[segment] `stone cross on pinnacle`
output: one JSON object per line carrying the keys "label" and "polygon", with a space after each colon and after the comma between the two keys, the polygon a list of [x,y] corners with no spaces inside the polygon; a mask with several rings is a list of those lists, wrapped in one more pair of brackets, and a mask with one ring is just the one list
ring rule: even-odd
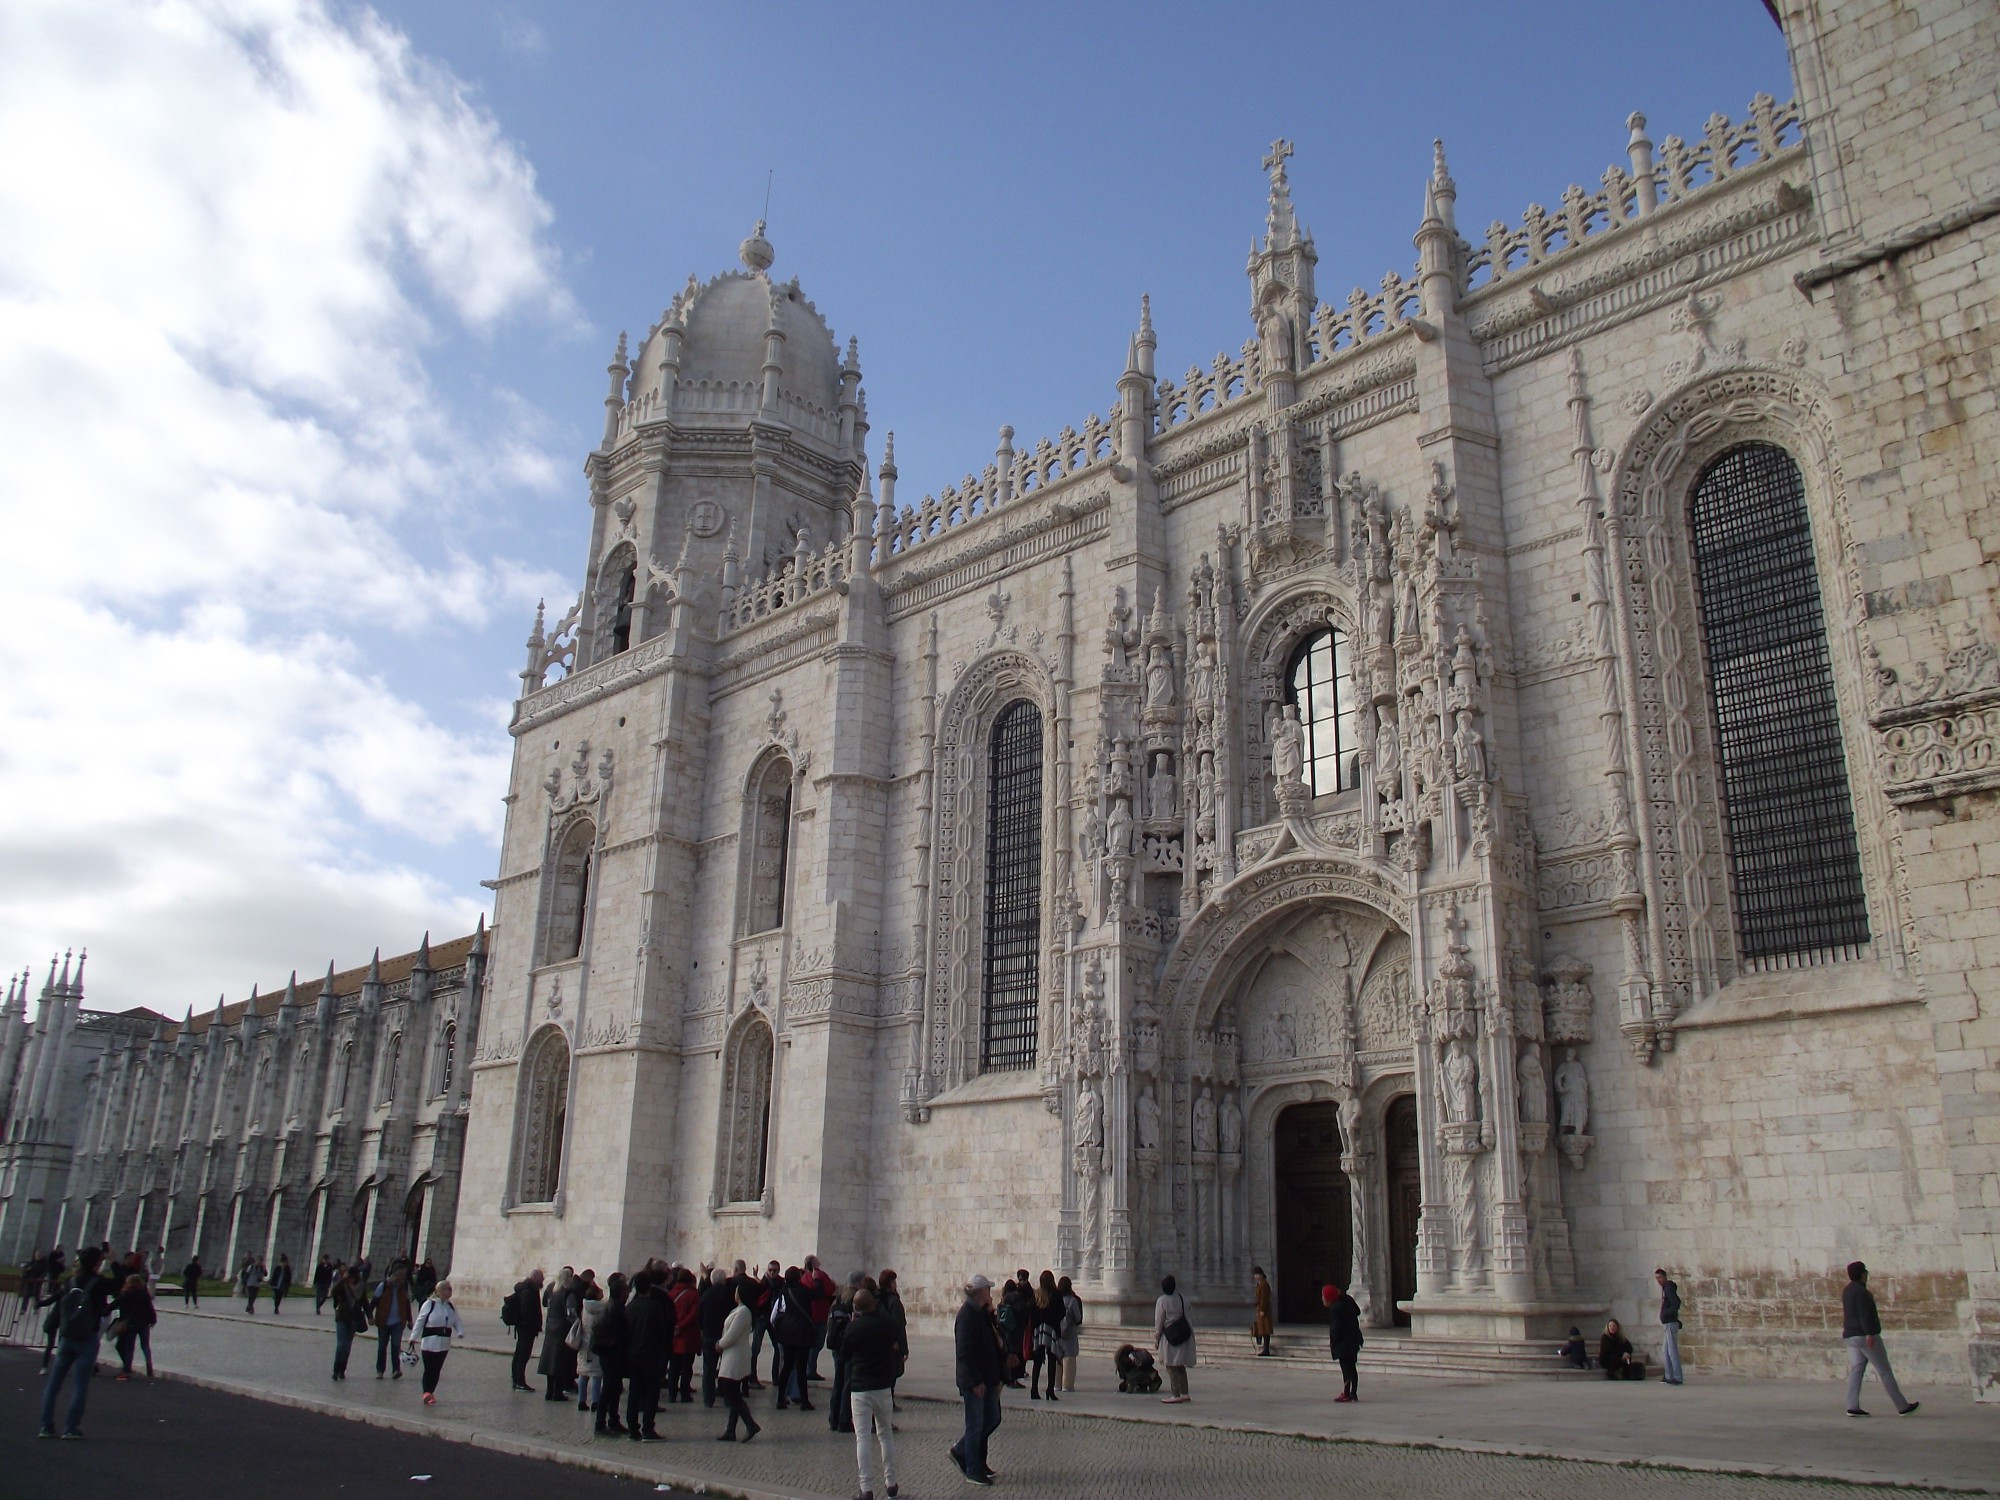
{"label": "stone cross on pinnacle", "polygon": [[1264,168],[1275,175],[1281,173],[1284,168],[1284,162],[1294,154],[1293,143],[1280,137],[1273,142],[1270,151],[1262,162]]}

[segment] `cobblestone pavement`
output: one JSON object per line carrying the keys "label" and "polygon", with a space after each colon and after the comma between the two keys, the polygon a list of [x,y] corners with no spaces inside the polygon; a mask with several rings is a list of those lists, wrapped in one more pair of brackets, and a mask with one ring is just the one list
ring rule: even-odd
{"label": "cobblestone pavement", "polygon": [[[1825,1382],[1717,1382],[1711,1390],[1619,1387],[1603,1383],[1380,1381],[1380,1401],[1331,1409],[1307,1373],[1218,1368],[1197,1371],[1196,1402],[1184,1408],[1090,1392],[1052,1409],[1011,1391],[991,1455],[1007,1491],[1038,1496],[1359,1496],[1456,1491],[1494,1500],[1591,1491],[1645,1497],[1862,1497],[1863,1490],[1832,1478],[1799,1480],[1722,1469],[1774,1470],[1990,1490],[2000,1472],[2000,1415],[1955,1393],[1926,1392],[1923,1413],[1862,1423],[1825,1413]],[[772,1412],[767,1392],[755,1407],[766,1431],[753,1445],[715,1443],[722,1412],[674,1405],[662,1411],[663,1444],[594,1439],[576,1407],[510,1392],[498,1350],[459,1348],[447,1365],[438,1408],[421,1407],[414,1379],[375,1381],[372,1336],[357,1345],[347,1384],[330,1382],[331,1330],[307,1305],[298,1320],[165,1312],[154,1343],[163,1370],[270,1399],[497,1448],[736,1494],[838,1498],[854,1494],[853,1440],[828,1432],[824,1412]],[[905,1497],[965,1492],[944,1451],[960,1426],[957,1403],[935,1400],[950,1372],[942,1340],[920,1339],[900,1421],[899,1476]],[[1740,1458],[1675,1451],[1674,1437],[1735,1409],[1727,1428],[1743,1435]],[[1610,1466],[1563,1456],[1517,1457],[1480,1449],[1587,1454],[1594,1442],[1608,1454],[1692,1467]],[[1631,1425],[1653,1440],[1637,1448],[1600,1437],[1606,1424]],[[1749,1397],[1764,1389],[1766,1413]],[[498,1344],[482,1326],[477,1341]]]}

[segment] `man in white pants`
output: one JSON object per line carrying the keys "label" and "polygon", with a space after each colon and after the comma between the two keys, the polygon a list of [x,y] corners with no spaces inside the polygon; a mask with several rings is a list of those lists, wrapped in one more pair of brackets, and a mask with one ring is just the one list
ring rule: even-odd
{"label": "man in white pants", "polygon": [[1659,1318],[1663,1328],[1663,1382],[1680,1386],[1683,1382],[1683,1369],[1678,1343],[1681,1321],[1681,1301],[1677,1285],[1662,1268],[1656,1268],[1655,1277],[1662,1293]]}
{"label": "man in white pants", "polygon": [[1861,1385],[1867,1368],[1872,1365],[1884,1390],[1900,1414],[1906,1415],[1918,1410],[1919,1402],[1906,1401],[1892,1372],[1881,1338],[1881,1326],[1874,1298],[1867,1288],[1867,1267],[1858,1260],[1847,1267],[1849,1281],[1843,1292],[1843,1337],[1850,1353],[1847,1386],[1847,1414],[1856,1418],[1870,1415],[1859,1406]]}
{"label": "man in white pants", "polygon": [[902,1332],[893,1320],[879,1312],[872,1282],[867,1282],[853,1294],[853,1314],[839,1348],[847,1372],[861,1500],[877,1500],[898,1495],[893,1434],[893,1387],[902,1370],[908,1352]]}

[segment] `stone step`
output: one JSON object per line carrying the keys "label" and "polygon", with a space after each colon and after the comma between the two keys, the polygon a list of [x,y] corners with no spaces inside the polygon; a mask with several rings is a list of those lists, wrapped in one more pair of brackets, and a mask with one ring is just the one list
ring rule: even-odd
{"label": "stone step", "polygon": [[[1402,1330],[1368,1330],[1359,1362],[1361,1369],[1379,1374],[1418,1375],[1460,1379],[1577,1379],[1602,1378],[1597,1372],[1568,1369],[1551,1343],[1417,1338]],[[1325,1333],[1317,1328],[1282,1327],[1274,1333],[1269,1357],[1259,1355],[1247,1331],[1238,1328],[1196,1327],[1196,1342],[1200,1362],[1233,1365],[1255,1364],[1262,1361],[1325,1366],[1331,1364]],[[1086,1325],[1079,1342],[1080,1358],[1110,1358],[1124,1342],[1150,1349],[1151,1329],[1112,1324]]]}

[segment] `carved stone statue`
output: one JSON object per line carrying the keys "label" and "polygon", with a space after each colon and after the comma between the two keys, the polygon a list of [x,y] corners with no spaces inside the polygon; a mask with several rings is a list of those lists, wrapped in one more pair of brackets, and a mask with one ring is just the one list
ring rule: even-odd
{"label": "carved stone statue", "polygon": [[1277,1011],[1269,1015],[1265,1021],[1262,1040],[1265,1058],[1273,1060],[1291,1059],[1297,1055],[1297,1039],[1291,1016],[1286,1011]]}
{"label": "carved stone statue", "polygon": [[1477,1064],[1467,1043],[1462,1039],[1455,1039],[1448,1045],[1443,1066],[1446,1108],[1449,1120],[1462,1123],[1477,1120]]}
{"label": "carved stone statue", "polygon": [[1554,1082],[1558,1103],[1558,1129],[1561,1134],[1583,1135],[1587,1133],[1589,1110],[1590,1086],[1587,1073],[1575,1047],[1566,1048],[1564,1061],[1556,1068]]}
{"label": "carved stone statue", "polygon": [[1214,1152],[1217,1147],[1217,1116],[1211,1090],[1205,1087],[1193,1107],[1193,1149],[1197,1152]]}
{"label": "carved stone statue", "polygon": [[1359,1093],[1351,1093],[1338,1101],[1338,1113],[1342,1152],[1354,1155],[1361,1150],[1360,1135],[1362,1110]]}
{"label": "carved stone statue", "polygon": [[1524,1123],[1546,1124],[1548,1117],[1548,1082],[1539,1054],[1539,1047],[1530,1044],[1521,1054],[1517,1070],[1520,1118]]}
{"label": "carved stone statue", "polygon": [[1075,1117],[1074,1143],[1080,1147],[1094,1147],[1102,1144],[1102,1103],[1094,1082],[1086,1078],[1078,1089]]}
{"label": "carved stone statue", "polygon": [[1214,701],[1216,677],[1215,645],[1212,641],[1204,639],[1198,643],[1194,661],[1190,670],[1190,698],[1192,705],[1198,709],[1210,707]]}
{"label": "carved stone statue", "polygon": [[1273,774],[1279,785],[1297,784],[1302,780],[1304,764],[1304,739],[1296,705],[1288,703],[1273,730],[1272,738]]}
{"label": "carved stone statue", "polygon": [[1148,783],[1148,800],[1149,816],[1157,820],[1175,816],[1178,812],[1176,779],[1171,770],[1168,756],[1162,752],[1156,759]]}
{"label": "carved stone statue", "polygon": [[1400,790],[1401,754],[1400,739],[1394,722],[1384,716],[1378,727],[1375,750],[1376,785],[1392,795]]}
{"label": "carved stone statue", "polygon": [[1159,1141],[1160,1109],[1153,1093],[1152,1087],[1149,1083],[1142,1090],[1136,1102],[1135,1147],[1140,1150],[1158,1150]]}
{"label": "carved stone statue", "polygon": [[1219,1149],[1226,1154],[1240,1153],[1242,1141],[1242,1116],[1234,1091],[1224,1094],[1219,1113]]}
{"label": "carved stone statue", "polygon": [[1163,710],[1172,708],[1174,700],[1174,676],[1170,654],[1165,643],[1156,641],[1149,649],[1146,676],[1145,708],[1149,710]]}
{"label": "carved stone statue", "polygon": [[1087,808],[1081,823],[1079,838],[1081,857],[1086,863],[1104,851],[1106,834],[1104,816],[1094,801]]}
{"label": "carved stone statue", "polygon": [[1106,836],[1106,852],[1113,857],[1128,856],[1132,851],[1133,820],[1129,800],[1122,795],[1112,801]]}

